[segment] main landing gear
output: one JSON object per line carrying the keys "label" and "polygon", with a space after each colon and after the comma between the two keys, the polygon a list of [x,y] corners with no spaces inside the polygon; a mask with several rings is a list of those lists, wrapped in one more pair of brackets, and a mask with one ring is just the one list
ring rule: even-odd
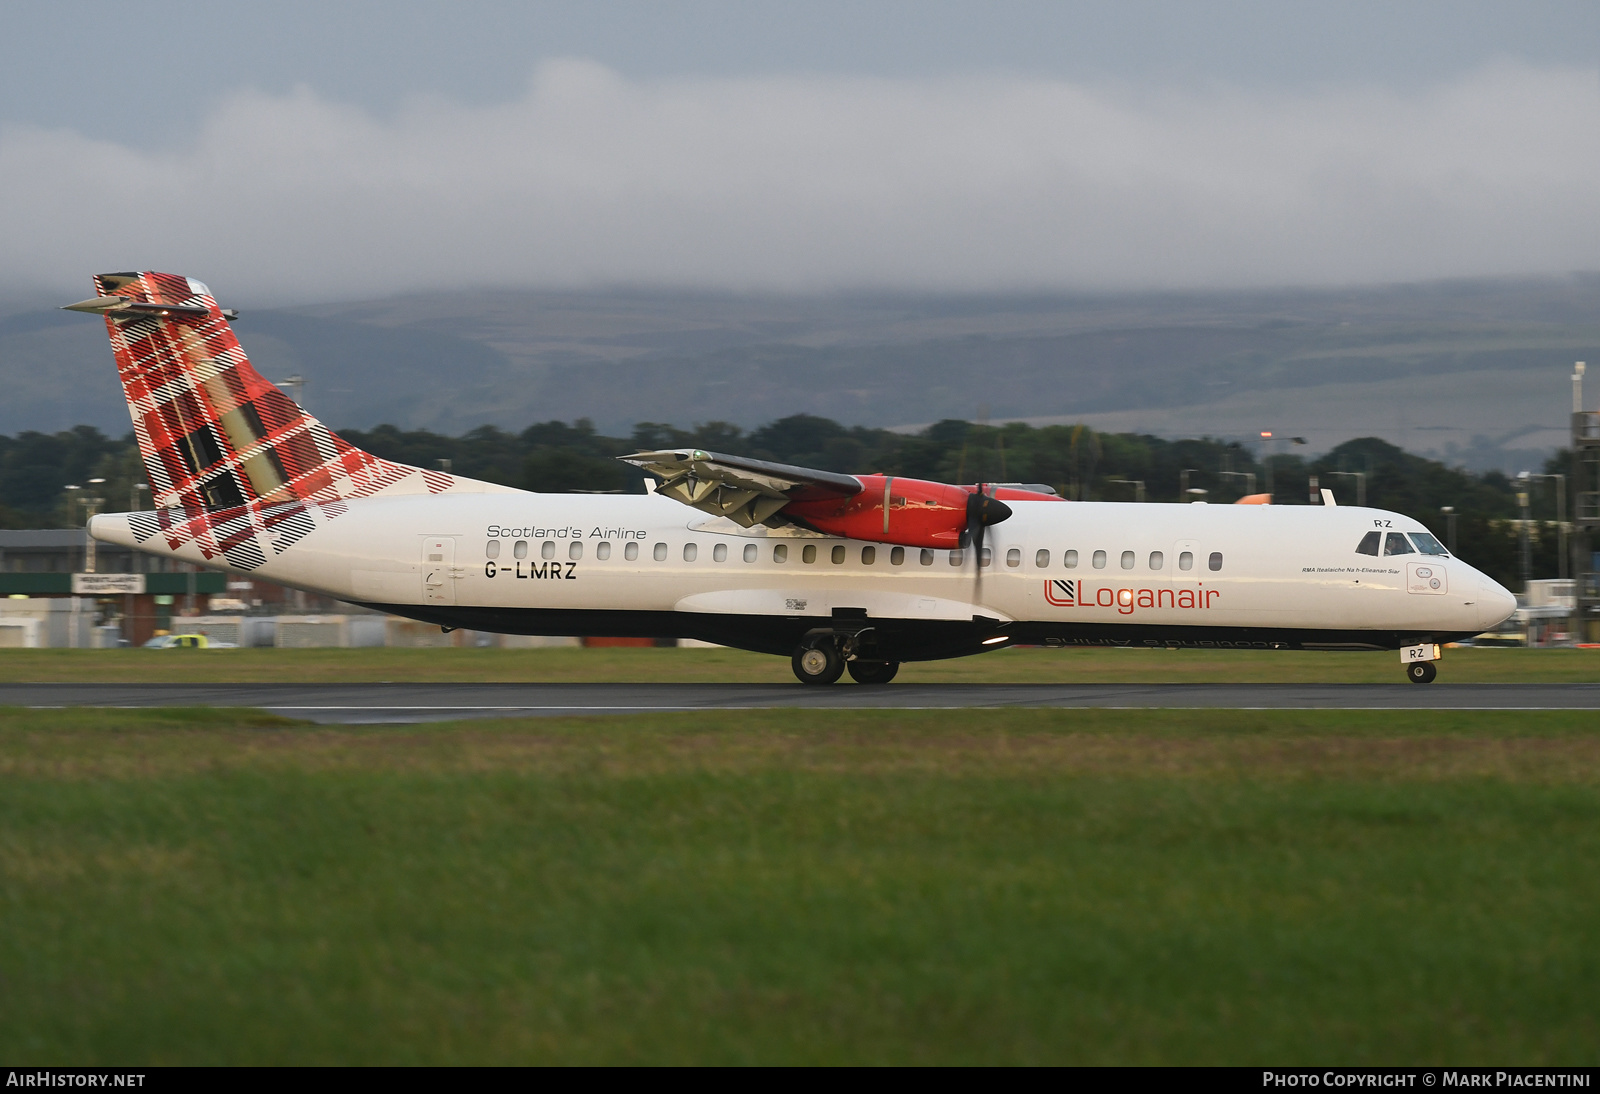
{"label": "main landing gear", "polygon": [[811,645],[801,645],[792,656],[792,668],[797,678],[804,684],[825,685],[835,683],[845,671],[845,661],[833,641],[824,641]]}
{"label": "main landing gear", "polygon": [[872,685],[889,683],[897,673],[900,666],[898,662],[864,659],[850,655],[857,636],[851,636],[842,642],[834,635],[820,635],[803,642],[794,652],[791,662],[796,677],[804,684],[825,685],[837,682],[848,667],[849,675],[859,684]]}
{"label": "main landing gear", "polygon": [[876,661],[857,660],[848,662],[848,672],[858,684],[887,684],[895,677],[900,666],[898,662]]}

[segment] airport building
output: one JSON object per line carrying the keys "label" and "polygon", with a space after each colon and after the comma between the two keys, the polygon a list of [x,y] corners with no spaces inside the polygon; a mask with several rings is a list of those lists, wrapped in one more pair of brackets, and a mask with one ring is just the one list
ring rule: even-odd
{"label": "airport building", "polygon": [[141,645],[158,634],[199,633],[213,641],[237,646],[291,648],[371,646],[438,648],[468,646],[529,648],[578,644],[578,639],[499,635],[465,630],[446,632],[436,626],[384,614],[266,582],[200,568],[93,541],[80,529],[0,530],[0,648],[106,648]]}

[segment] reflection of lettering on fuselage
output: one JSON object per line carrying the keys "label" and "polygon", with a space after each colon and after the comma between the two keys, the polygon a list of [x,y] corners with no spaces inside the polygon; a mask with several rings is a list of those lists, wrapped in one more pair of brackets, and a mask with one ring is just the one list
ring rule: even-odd
{"label": "reflection of lettering on fuselage", "polygon": [[1045,600],[1053,606],[1068,608],[1115,608],[1119,614],[1129,615],[1138,609],[1208,609],[1214,598],[1221,595],[1219,590],[1205,590],[1202,582],[1194,588],[1173,589],[1167,588],[1092,586],[1087,582],[1070,579],[1058,579],[1045,581]]}
{"label": "reflection of lettering on fuselage", "polygon": [[498,566],[492,560],[485,563],[485,576],[491,578],[498,576],[513,576],[520,579],[575,579],[575,573],[578,563],[557,561],[543,562],[527,562],[528,572],[523,572],[524,563],[520,560],[514,563],[514,568]]}

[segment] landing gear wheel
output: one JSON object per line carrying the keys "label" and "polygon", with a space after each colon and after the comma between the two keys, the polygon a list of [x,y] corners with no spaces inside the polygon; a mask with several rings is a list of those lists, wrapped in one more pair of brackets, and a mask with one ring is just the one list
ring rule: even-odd
{"label": "landing gear wheel", "polygon": [[897,662],[855,660],[848,663],[849,674],[857,683],[873,685],[889,683],[896,675],[900,666]]}
{"label": "landing gear wheel", "polygon": [[1407,679],[1414,683],[1423,684],[1431,683],[1436,679],[1437,671],[1434,664],[1430,662],[1418,662],[1406,666]]}
{"label": "landing gear wheel", "polygon": [[804,684],[823,685],[832,684],[838,680],[844,671],[845,663],[842,656],[831,642],[799,647],[792,657],[792,668],[797,678]]}

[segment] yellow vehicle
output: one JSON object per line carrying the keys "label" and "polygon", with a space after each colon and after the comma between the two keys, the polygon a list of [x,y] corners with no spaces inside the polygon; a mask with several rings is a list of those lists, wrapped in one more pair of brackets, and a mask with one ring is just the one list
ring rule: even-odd
{"label": "yellow vehicle", "polygon": [[203,649],[234,648],[234,643],[221,642],[210,640],[205,634],[173,634],[155,636],[144,643],[143,649]]}

